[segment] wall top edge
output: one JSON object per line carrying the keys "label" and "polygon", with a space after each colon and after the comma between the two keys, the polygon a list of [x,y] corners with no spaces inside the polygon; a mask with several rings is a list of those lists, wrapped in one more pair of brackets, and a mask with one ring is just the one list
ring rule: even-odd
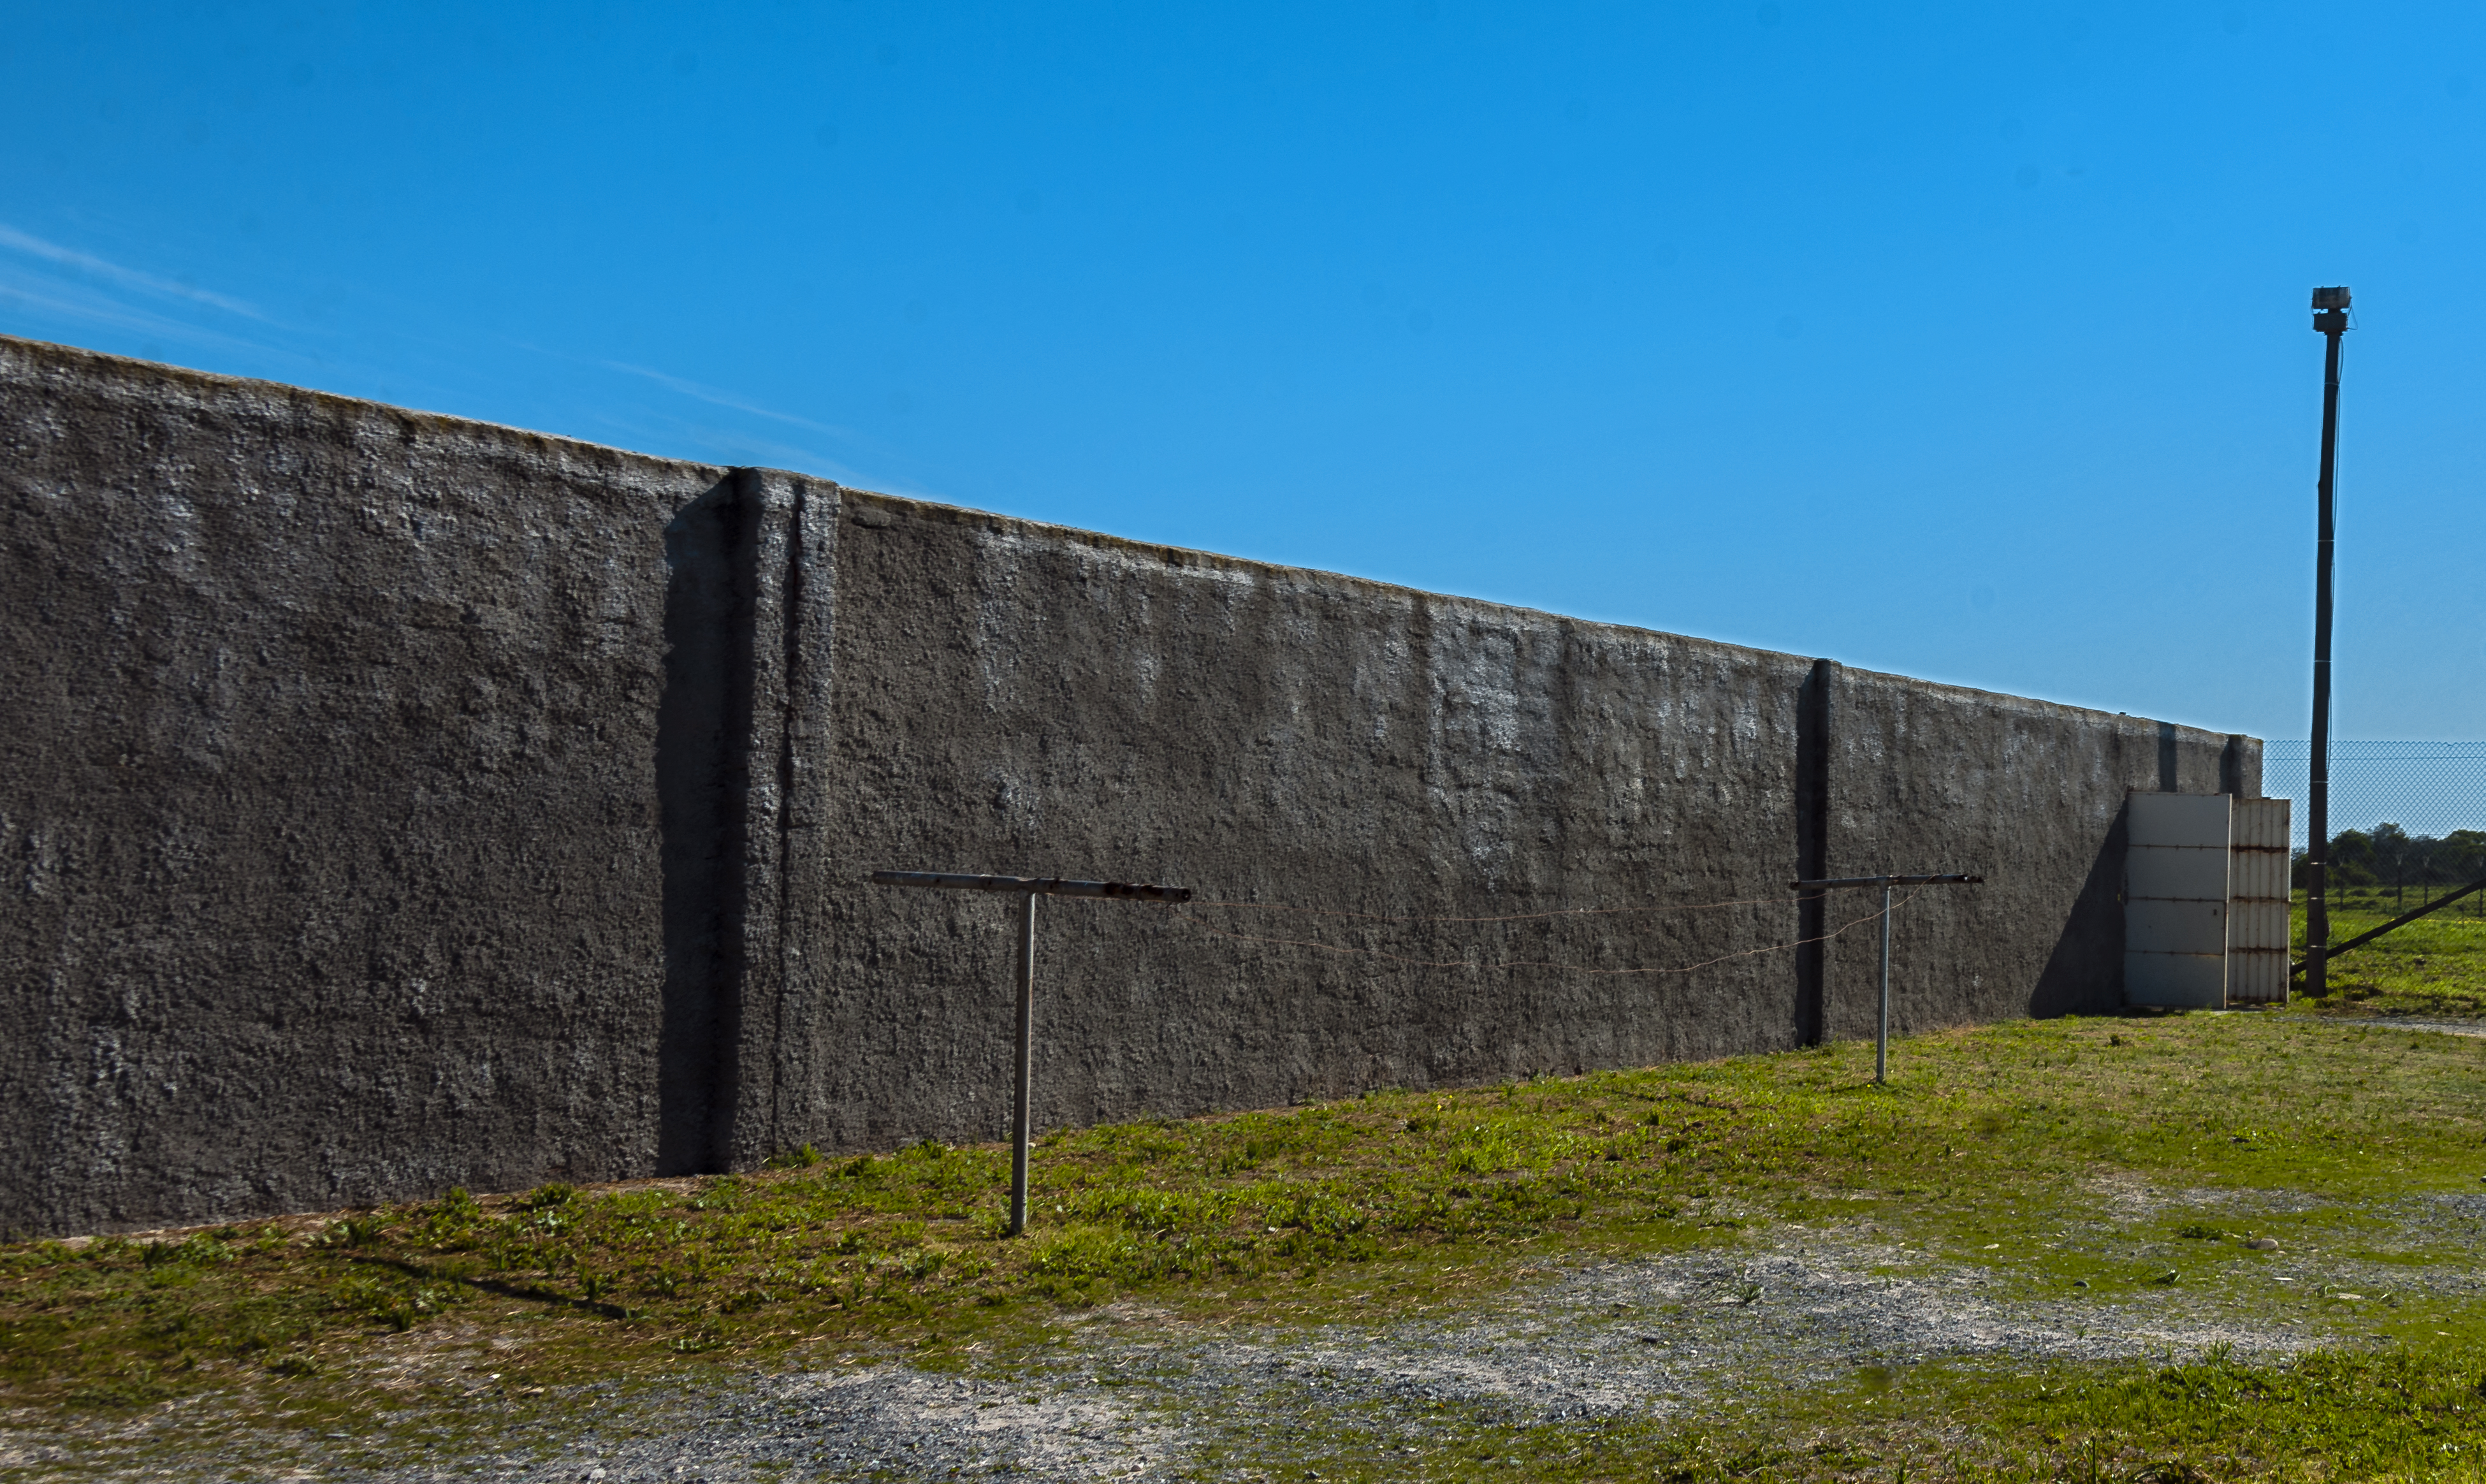
{"label": "wall top edge", "polygon": [[1849,677],[1923,695],[1931,699],[1981,705],[2024,715],[2053,717],[2113,728],[2134,736],[2155,740],[2170,732],[2175,739],[2197,744],[2223,744],[2234,737],[2261,748],[2265,740],[2243,732],[2227,732],[2127,713],[2107,713],[2101,710],[1903,675],[1847,667],[1846,673]]}
{"label": "wall top edge", "polygon": [[[151,384],[196,397],[262,398],[313,407],[331,416],[379,419],[442,434],[556,453],[568,453],[589,464],[625,463],[681,473],[716,481],[726,477],[731,466],[674,458],[463,416],[428,411],[276,381],[219,373],[0,334],[0,380],[28,379],[45,372],[78,374],[139,389]],[[27,372],[13,371],[11,361],[26,363]]]}
{"label": "wall top edge", "polygon": [[[1586,619],[1514,605],[1415,589],[1367,578],[1145,541],[917,498],[857,489],[805,473],[756,467],[751,471],[836,490],[846,501],[904,508],[919,518],[972,525],[1105,551],[1174,568],[1194,568],[1341,586],[1398,602],[1444,604],[1458,610],[1693,646],[1750,663],[1778,667],[1809,667],[1813,658],[1654,629]],[[152,382],[195,395],[258,396],[316,406],[334,414],[382,418],[474,439],[573,453],[591,462],[624,462],[723,480],[732,467],[667,457],[471,418],[425,411],[263,379],[224,374],[0,334],[0,375],[12,359],[26,363],[37,375],[46,370],[138,385]],[[2162,734],[2159,721],[1842,665],[1844,678],[2030,716],[2110,727],[2150,738]],[[2178,724],[2173,731],[2190,741],[2218,741],[2231,735]]]}
{"label": "wall top edge", "polygon": [[[1200,568],[1347,587],[1398,602],[1422,601],[1479,613],[1561,625],[1588,632],[1649,639],[1712,650],[1751,662],[1790,667],[1810,667],[1813,657],[1632,625],[1592,620],[1522,606],[1411,588],[1368,578],[1156,543],[918,498],[839,486],[845,502],[903,510],[915,518],[1015,533],[1184,568]],[[1902,689],[1933,699],[1990,707],[2018,714],[2107,726],[2155,740],[2167,724],[2184,740],[2212,744],[2242,735],[1910,676],[1839,665],[1844,681]]]}
{"label": "wall top edge", "polygon": [[850,504],[903,509],[914,518],[1009,533],[1140,560],[1177,569],[1201,569],[1262,579],[1277,578],[1306,585],[1335,585],[1400,604],[1423,602],[1473,613],[1557,624],[1580,630],[1656,640],[1713,650],[1757,663],[1809,668],[1813,658],[1665,631],[1588,619],[1485,599],[1438,592],[1354,575],[1157,543],[926,500],[841,486],[842,497]]}

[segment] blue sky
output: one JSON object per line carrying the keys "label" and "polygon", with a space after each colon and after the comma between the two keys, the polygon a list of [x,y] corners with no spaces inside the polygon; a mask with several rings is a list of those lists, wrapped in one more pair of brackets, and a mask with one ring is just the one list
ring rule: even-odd
{"label": "blue sky", "polygon": [[2486,7],[1757,3],[989,6],[818,1],[723,8],[598,6],[19,7],[0,40],[0,330],[717,461],[768,463],[1000,511],[2265,736],[2305,736],[2319,343],[2305,306],[2314,284],[2354,287],[2343,446],[2338,731],[2358,737],[2486,737],[2486,508],[2477,498],[2486,390]]}

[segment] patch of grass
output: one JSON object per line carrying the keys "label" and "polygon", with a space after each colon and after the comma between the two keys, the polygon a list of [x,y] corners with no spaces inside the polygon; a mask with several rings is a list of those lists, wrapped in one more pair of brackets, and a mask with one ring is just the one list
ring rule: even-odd
{"label": "patch of grass", "polygon": [[2143,1484],[2242,1480],[2477,1480],[2486,1477],[2486,1398],[2479,1395],[2473,1348],[2379,1353],[2319,1352],[2278,1365],[2248,1365],[2222,1354],[2185,1364],[2034,1368],[2003,1375],[1938,1367],[1862,1367],[1849,1387],[1809,1397],[1777,1392],[1761,1378],[1736,1413],[1686,1423],[1617,1417],[1520,1424],[1474,1407],[1287,1437],[1268,1432],[1212,1454],[1209,1463],[1245,1461],[1335,1480],[1658,1480],[1683,1484],[1734,1480],[1808,1481],[1909,1480],[2024,1484],[2064,1480]]}
{"label": "patch of grass", "polygon": [[[123,1412],[207,1389],[230,1394],[235,1418],[368,1410],[373,1365],[431,1354],[416,1384],[446,1397],[471,1394],[466,1366],[490,1365],[496,1394],[704,1364],[797,1361],[831,1350],[901,1353],[933,1367],[1039,1340],[1058,1317],[1131,1294],[1181,1319],[1367,1322],[1471,1302],[1557,1260],[1641,1255],[1798,1222],[1867,1226],[1917,1260],[1982,1265],[2005,1293],[2146,1297],[2167,1287],[2241,1295],[2350,1343],[2330,1385],[2446,1408],[2461,1365],[2472,1389],[2486,1323],[2450,1298],[2272,1294],[2251,1237],[2334,1260],[2430,1262],[2467,1254],[2398,1247],[2373,1206],[2431,1191],[2477,1191],[2486,1163],[2486,1042],[2325,1025],[2303,1016],[2241,1015],[2018,1023],[1902,1040],[1890,1087],[1871,1085],[1869,1045],[1440,1092],[1391,1092],[1308,1108],[1056,1132],[1036,1155],[1029,1237],[1000,1236],[1008,1151],[934,1144],[736,1175],[408,1203],[316,1223],[260,1222],[162,1239],[0,1247],[0,1393],[10,1406]],[[1975,1416],[1993,1462],[2075,1459],[2091,1439],[2122,1478],[2158,1456],[2210,1459],[2200,1416],[2256,1429],[2269,1455],[2333,1456],[2347,1443],[2261,1426],[2254,1409],[2294,1407],[2294,1369],[2220,1363],[2196,1385],[2146,1370],[2061,1371],[1994,1393],[1989,1380],[1903,1377],[1862,1421],[1818,1399],[1776,1402],[1770,1425],[1699,1447],[1680,1429],[1590,1428],[1603,1454],[1658,1476],[1832,1476],[1799,1440],[1836,1438],[1833,1456],[1924,1458],[1946,1416]],[[2197,1206],[2121,1214],[2101,1193],[2131,1182],[2200,1196]],[[2415,1340],[2401,1371],[2352,1347]],[[2196,1414],[2149,1399],[2170,1385],[2209,1398]],[[2294,1194],[2258,1215],[2210,1197]],[[1533,1433],[1505,1426],[1478,1446],[1516,1450]],[[2406,1429],[2373,1447],[2417,1446]]]}
{"label": "patch of grass", "polygon": [[[2330,993],[2317,1002],[2300,997],[2297,1006],[2323,1013],[2486,1019],[2486,893],[2481,893],[2393,931],[2331,962],[2327,972]],[[2330,916],[2332,941],[2341,942],[2374,927],[2450,889],[2357,888],[2333,895]],[[2302,961],[2306,941],[2306,894],[2299,891],[2293,897],[2291,938],[2293,956]]]}

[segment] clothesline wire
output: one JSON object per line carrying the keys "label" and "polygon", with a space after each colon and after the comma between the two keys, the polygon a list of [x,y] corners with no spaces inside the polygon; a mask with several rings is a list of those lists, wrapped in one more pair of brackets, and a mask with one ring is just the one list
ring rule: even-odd
{"label": "clothesline wire", "polygon": [[[1191,917],[1187,906],[1170,908],[1189,925],[1209,934],[1237,941],[1311,948],[1347,956],[1368,957],[1418,968],[1498,969],[1549,969],[1593,976],[1649,976],[1688,974],[1727,961],[1830,941],[1855,927],[1879,919],[1880,909],[1850,920],[1826,932],[1812,937],[1735,951],[1686,966],[1653,969],[1586,968],[1550,960],[1516,960],[1483,965],[1467,960],[1426,960],[1390,953],[1384,950],[1304,940],[1237,933],[1217,928]],[[1893,912],[1926,889],[1920,885],[1891,903]],[[1497,921],[1508,919],[1382,919],[1388,921]],[[1222,905],[1211,903],[1193,903],[1188,906]]]}
{"label": "clothesline wire", "polygon": [[1264,911],[1387,922],[1474,922],[1482,923],[1532,921],[1566,917],[1698,911],[1747,905],[1765,905],[1798,900],[1783,894],[1765,897],[1729,899],[1710,902],[1614,907],[1556,909],[1543,912],[1492,916],[1384,915],[1278,903],[1232,901],[1192,901],[1188,907]]}

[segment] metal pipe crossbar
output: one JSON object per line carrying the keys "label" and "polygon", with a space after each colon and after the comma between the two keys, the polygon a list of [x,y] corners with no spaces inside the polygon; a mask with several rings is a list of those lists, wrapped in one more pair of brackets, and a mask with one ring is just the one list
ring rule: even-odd
{"label": "metal pipe crossbar", "polygon": [[1892,889],[1897,885],[1983,884],[1982,876],[1958,873],[1932,873],[1800,880],[1790,883],[1791,890],[1806,891],[1878,887],[1882,893],[1880,919],[1880,990],[1876,1043],[1876,1085],[1886,1085],[1891,1010]]}
{"label": "metal pipe crossbar", "polygon": [[872,872],[868,879],[874,885],[1017,893],[1020,898],[1016,984],[1016,1033],[1013,1088],[1011,1189],[1008,1235],[1023,1234],[1027,1214],[1032,1108],[1032,1046],[1036,898],[1045,895],[1119,899],[1179,904],[1191,900],[1191,890],[1143,884],[976,874],[882,870]]}
{"label": "metal pipe crossbar", "polygon": [[873,871],[869,880],[879,885],[1180,903],[1191,901],[1191,890],[1144,884],[934,872]]}
{"label": "metal pipe crossbar", "polygon": [[1965,874],[1914,874],[1837,878],[1807,881],[1801,880],[1789,883],[1792,890],[1827,890],[1831,889],[1939,884],[1982,884],[1984,877]]}

